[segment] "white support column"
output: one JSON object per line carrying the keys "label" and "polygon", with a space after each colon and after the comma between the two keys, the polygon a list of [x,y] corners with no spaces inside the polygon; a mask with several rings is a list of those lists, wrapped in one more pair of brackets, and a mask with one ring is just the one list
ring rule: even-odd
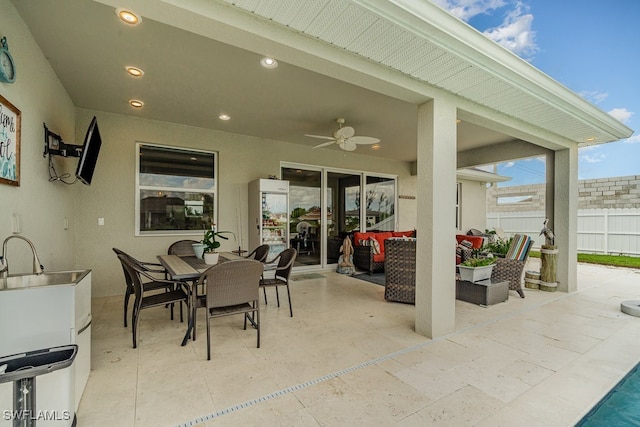
{"label": "white support column", "polygon": [[568,149],[557,151],[555,155],[554,208],[554,219],[552,228],[555,234],[555,243],[558,247],[557,272],[558,290],[565,292],[575,292],[577,288],[577,218],[578,182],[578,151],[576,146]]}
{"label": "white support column", "polygon": [[448,99],[439,98],[418,107],[417,158],[417,231],[416,296],[415,300],[416,314],[416,332],[430,338],[442,336],[455,330],[455,208],[456,186],[456,121],[457,111],[454,103]]}

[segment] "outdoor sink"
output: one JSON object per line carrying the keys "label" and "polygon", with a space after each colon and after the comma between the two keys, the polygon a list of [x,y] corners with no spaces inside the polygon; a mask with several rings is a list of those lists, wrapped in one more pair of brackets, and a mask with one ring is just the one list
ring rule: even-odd
{"label": "outdoor sink", "polygon": [[75,270],[71,271],[45,272],[41,274],[27,274],[9,275],[9,277],[0,279],[0,290],[6,290],[58,285],[65,285],[77,283],[90,271],[88,270]]}

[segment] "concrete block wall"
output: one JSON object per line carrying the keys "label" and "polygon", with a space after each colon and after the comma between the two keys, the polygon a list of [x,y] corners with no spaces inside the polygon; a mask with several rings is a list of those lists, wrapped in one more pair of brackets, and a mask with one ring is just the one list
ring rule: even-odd
{"label": "concrete block wall", "polygon": [[[597,209],[640,208],[640,175],[584,180],[578,180],[578,209]],[[544,211],[544,184],[529,185],[508,187],[499,187],[493,186],[487,190],[487,212],[511,212],[534,211]],[[526,199],[518,203],[506,204],[497,203],[499,198],[503,200],[507,197],[521,197]]]}

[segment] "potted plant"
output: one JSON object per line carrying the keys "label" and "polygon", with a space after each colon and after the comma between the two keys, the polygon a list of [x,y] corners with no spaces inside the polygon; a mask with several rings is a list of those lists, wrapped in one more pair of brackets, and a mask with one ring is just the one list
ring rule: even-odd
{"label": "potted plant", "polygon": [[508,251],[512,243],[513,237],[507,238],[499,238],[494,240],[494,241],[487,244],[481,248],[481,252],[490,253],[498,257],[504,258]]}
{"label": "potted plant", "polygon": [[478,258],[474,257],[468,259],[460,264],[458,266],[461,280],[476,282],[481,280],[490,279],[493,267],[497,259],[493,257]]}
{"label": "potted plant", "polygon": [[230,239],[223,234],[231,234],[235,237],[235,233],[228,231],[216,231],[215,224],[210,227],[212,228],[205,231],[202,243],[204,246],[204,259],[206,264],[217,264],[219,256],[219,254],[215,251],[220,247],[221,243],[215,239],[219,238],[225,240]]}

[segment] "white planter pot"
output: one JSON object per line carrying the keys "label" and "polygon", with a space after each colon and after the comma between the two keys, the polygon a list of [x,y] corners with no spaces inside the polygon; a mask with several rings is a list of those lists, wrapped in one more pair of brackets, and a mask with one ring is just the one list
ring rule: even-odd
{"label": "white planter pot", "polygon": [[208,252],[204,254],[204,260],[206,264],[210,265],[214,265],[218,263],[219,257],[219,253],[215,252],[214,253]]}
{"label": "white planter pot", "polygon": [[193,243],[192,246],[196,257],[202,260],[205,247],[205,245],[201,243]]}
{"label": "white planter pot", "polygon": [[460,279],[465,281],[476,282],[481,280],[490,279],[492,271],[494,264],[480,267],[470,267],[466,266],[458,265],[460,275]]}

